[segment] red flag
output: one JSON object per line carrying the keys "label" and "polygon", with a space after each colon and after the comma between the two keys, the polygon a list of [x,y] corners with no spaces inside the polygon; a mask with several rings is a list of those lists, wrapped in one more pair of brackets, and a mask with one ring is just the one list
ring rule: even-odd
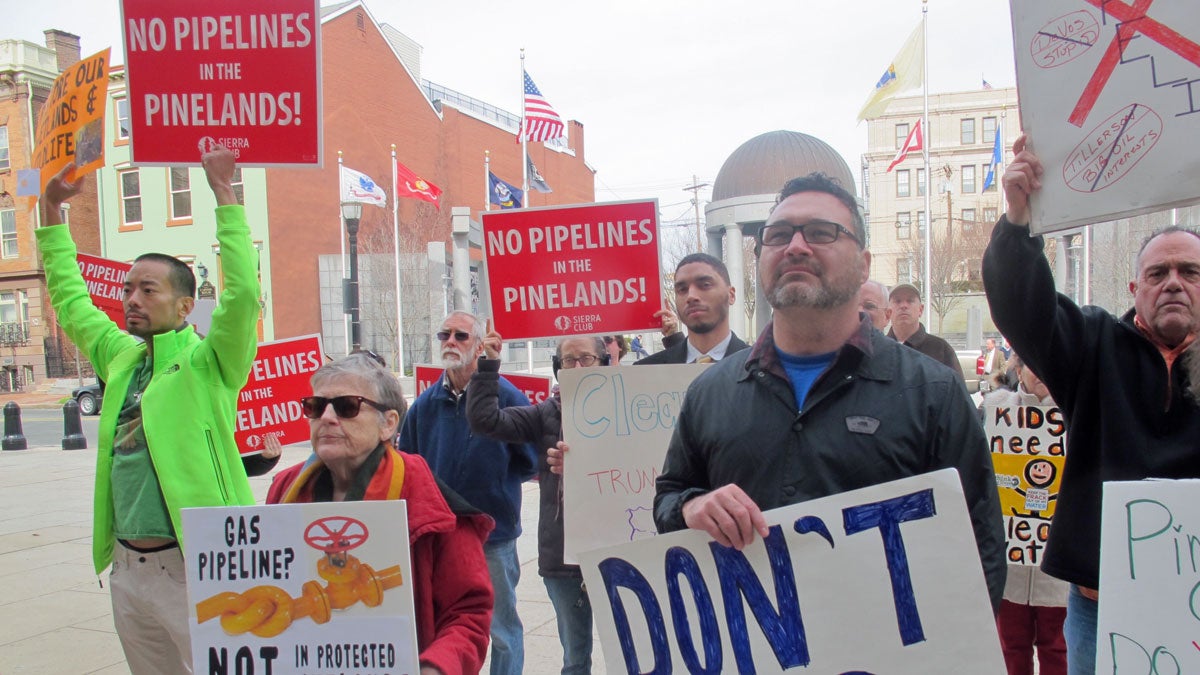
{"label": "red flag", "polygon": [[921,129],[921,121],[919,118],[914,127],[910,132],[901,148],[899,149],[894,158],[887,168],[888,173],[897,165],[905,159],[910,151],[919,151],[923,150],[923,135]]}
{"label": "red flag", "polygon": [[435,205],[439,205],[439,200],[442,190],[435,185],[427,182],[397,160],[395,168],[397,178],[396,191],[397,198],[415,198],[429,202]]}

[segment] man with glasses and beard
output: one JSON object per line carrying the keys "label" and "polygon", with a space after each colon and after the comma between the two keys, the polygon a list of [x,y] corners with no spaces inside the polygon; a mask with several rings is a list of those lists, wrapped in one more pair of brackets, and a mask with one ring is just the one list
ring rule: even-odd
{"label": "man with glasses and beard", "polygon": [[1005,545],[995,480],[986,439],[964,388],[952,372],[874,330],[870,317],[859,313],[859,289],[868,278],[871,255],[864,247],[865,225],[854,196],[824,174],[813,174],[787,182],[763,228],[757,234],[758,277],[775,315],[752,348],[726,357],[697,378],[688,389],[657,485],[654,516],[660,533],[690,528],[704,531],[720,544],[740,550],[768,531],[762,511],[945,468],[958,469],[993,607],[998,607],[1005,579]]}
{"label": "man with glasses and beard", "polygon": [[680,318],[689,331],[686,341],[682,340],[653,355],[638,361],[634,365],[709,363],[717,361],[749,346],[731,331],[729,325],[729,308],[733,305],[736,293],[725,265],[721,260],[709,254],[695,253],[684,257],[677,266],[674,281],[676,304]]}
{"label": "man with glasses and beard", "polygon": [[[468,385],[477,369],[477,359],[483,353],[484,329],[482,322],[469,312],[455,311],[445,318],[438,333],[444,372],[438,381],[417,397],[405,419],[399,438],[399,449],[421,455],[427,462],[435,475],[475,507],[492,517],[497,523],[484,548],[495,597],[491,628],[491,675],[520,674],[523,669],[523,626],[517,613],[515,589],[521,575],[515,540],[521,533],[521,484],[535,475],[538,460],[535,449],[528,444],[499,442],[470,432],[467,415]],[[499,401],[501,407],[529,405],[529,400],[509,382],[500,378]]]}

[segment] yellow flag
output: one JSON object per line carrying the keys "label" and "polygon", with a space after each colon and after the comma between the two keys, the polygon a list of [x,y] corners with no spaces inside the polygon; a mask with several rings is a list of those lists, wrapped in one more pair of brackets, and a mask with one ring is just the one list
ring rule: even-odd
{"label": "yellow flag", "polygon": [[921,87],[923,79],[924,41],[922,25],[918,24],[890,65],[879,80],[857,116],[858,121],[877,117],[884,113],[892,98],[901,93]]}

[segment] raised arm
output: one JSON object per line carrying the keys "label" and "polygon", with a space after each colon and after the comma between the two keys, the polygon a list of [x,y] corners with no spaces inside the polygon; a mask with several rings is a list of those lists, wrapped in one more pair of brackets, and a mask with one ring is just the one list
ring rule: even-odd
{"label": "raised arm", "polygon": [[43,226],[62,224],[65,220],[62,214],[62,205],[80,193],[85,183],[85,179],[81,176],[74,182],[69,181],[67,177],[74,171],[76,166],[73,162],[68,164],[55,175],[47,184],[42,197],[42,203],[45,210],[45,216]]}

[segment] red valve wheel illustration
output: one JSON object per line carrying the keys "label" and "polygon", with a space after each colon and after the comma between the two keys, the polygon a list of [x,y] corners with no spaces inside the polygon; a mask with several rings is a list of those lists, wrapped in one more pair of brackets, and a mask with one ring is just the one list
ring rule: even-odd
{"label": "red valve wheel illustration", "polygon": [[334,516],[315,520],[306,527],[303,536],[305,543],[326,555],[317,562],[317,574],[327,583],[323,586],[316,580],[304,582],[301,597],[294,598],[281,588],[274,586],[257,586],[240,593],[226,592],[218,593],[197,604],[197,622],[202,623],[219,617],[221,625],[227,634],[234,635],[250,632],[261,637],[274,637],[286,630],[295,620],[307,617],[319,625],[331,621],[333,610],[344,610],[359,602],[368,607],[377,607],[382,603],[385,590],[403,585],[401,566],[395,565],[377,572],[371,565],[362,562],[347,552],[366,542],[370,534],[364,522],[350,517]]}
{"label": "red valve wheel illustration", "polygon": [[332,556],[344,553],[364,543],[369,538],[369,531],[365,524],[357,519],[339,516],[332,516],[312,521],[305,530],[303,537],[306,543],[313,548]]}

